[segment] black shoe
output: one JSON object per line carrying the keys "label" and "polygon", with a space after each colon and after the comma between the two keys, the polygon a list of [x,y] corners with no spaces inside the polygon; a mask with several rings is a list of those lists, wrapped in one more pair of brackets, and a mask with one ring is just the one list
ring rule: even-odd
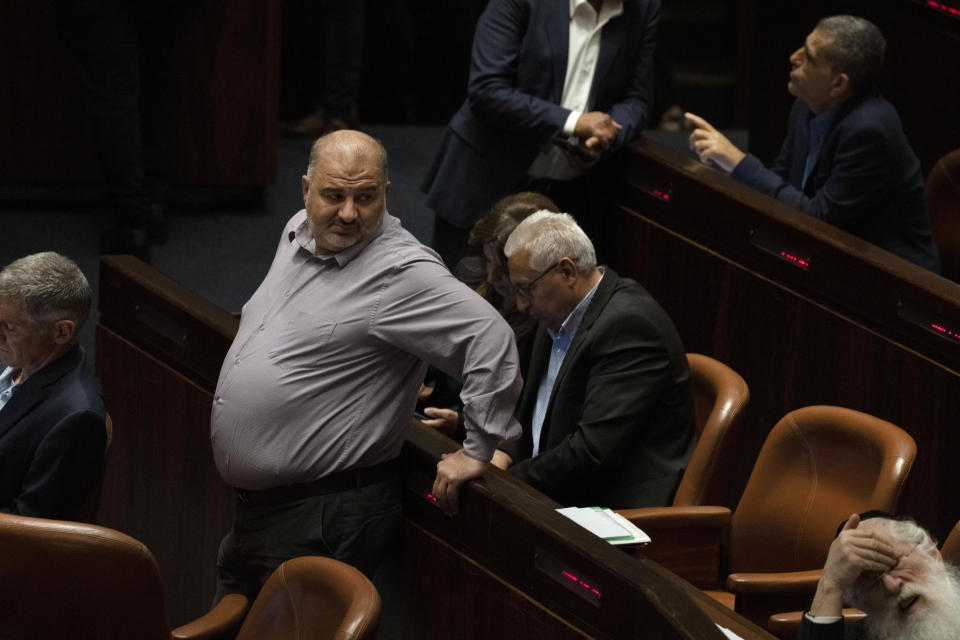
{"label": "black shoe", "polygon": [[142,229],[114,229],[102,232],[100,242],[100,255],[125,254],[132,254],[147,264],[151,263],[147,232]]}

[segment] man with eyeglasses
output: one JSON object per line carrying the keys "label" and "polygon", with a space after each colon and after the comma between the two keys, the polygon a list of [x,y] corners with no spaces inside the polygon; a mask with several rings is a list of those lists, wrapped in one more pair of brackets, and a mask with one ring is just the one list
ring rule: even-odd
{"label": "man with eyeglasses", "polygon": [[585,233],[568,214],[540,211],[525,219],[510,236],[505,246],[510,279],[517,293],[517,306],[539,322],[517,415],[524,429],[521,440],[496,453],[493,461],[562,504],[581,506],[602,505],[617,508],[667,505],[671,500],[694,445],[694,416],[690,376],[683,346],[672,321],[658,304],[640,285],[596,264],[594,248]]}
{"label": "man with eyeglasses", "polygon": [[[912,521],[896,519],[881,512],[869,512],[849,517],[831,546],[811,608],[805,615],[797,640],[839,640],[845,637],[872,640],[935,640],[956,638],[960,629],[960,569],[944,563],[936,545],[928,533]],[[844,601],[866,612],[866,619],[845,629],[841,615]]]}

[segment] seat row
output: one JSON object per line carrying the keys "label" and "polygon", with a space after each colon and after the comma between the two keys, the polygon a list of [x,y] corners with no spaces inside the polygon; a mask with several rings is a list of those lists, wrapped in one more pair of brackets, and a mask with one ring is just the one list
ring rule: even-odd
{"label": "seat row", "polygon": [[[838,524],[851,515],[873,509],[894,512],[916,454],[915,440],[899,427],[868,414],[836,406],[809,406],[789,412],[771,429],[759,453],[743,493],[735,509],[726,506],[749,390],[742,377],[725,365],[704,355],[688,354],[696,403],[699,439],[672,506],[622,510],[621,514],[649,534],[654,542],[637,553],[657,561],[758,625],[767,627],[771,615],[808,608]],[[792,639],[798,615],[778,617],[771,629]]]}

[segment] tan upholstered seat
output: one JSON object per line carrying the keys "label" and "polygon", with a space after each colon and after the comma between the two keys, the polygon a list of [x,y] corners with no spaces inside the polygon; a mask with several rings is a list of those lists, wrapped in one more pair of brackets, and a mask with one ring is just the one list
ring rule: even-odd
{"label": "tan upholstered seat", "polygon": [[361,640],[372,637],[379,621],[380,599],[372,583],[357,570],[333,559],[312,557],[295,558],[281,565],[271,576],[251,608],[245,596],[230,593],[208,614],[171,632],[167,626],[162,587],[156,561],[148,549],[138,541],[112,529],[86,524],[0,514],[0,596],[5,604],[0,609],[0,636],[7,638],[94,640],[226,639],[253,640]]}
{"label": "tan upholstered seat", "polygon": [[[743,413],[749,401],[749,389],[740,375],[721,362],[700,354],[687,354],[692,379],[698,441],[672,502],[673,507],[716,505],[713,509],[721,524],[729,521],[728,504],[732,472],[739,442]],[[659,543],[642,550],[643,555],[671,568],[675,573],[698,587],[709,588],[716,586],[716,568],[720,554],[719,540],[714,531],[691,530],[684,519],[675,524],[669,518],[658,521]],[[685,560],[692,553],[698,556],[699,562],[690,563]],[[711,508],[703,507],[698,511],[703,518]]]}
{"label": "tan upholstered seat", "polygon": [[[0,598],[5,603],[0,609],[0,628],[4,637],[43,640],[70,638],[74,640],[137,640],[170,639],[158,569],[152,554],[142,543],[117,531],[94,525],[0,514]],[[193,626],[204,635],[181,635],[176,637],[232,638],[242,621],[247,608],[246,597],[232,594]]]}
{"label": "tan upholstered seat", "polygon": [[[658,529],[701,531],[713,534],[719,541],[724,533],[729,532],[727,591],[734,594],[736,611],[764,626],[772,613],[806,607],[815,587],[837,524],[852,513],[875,509],[893,511],[917,450],[913,438],[893,424],[863,413],[838,407],[814,406],[790,412],[775,425],[766,439],[736,511],[707,507],[670,507],[620,511],[652,536],[651,551],[658,541]],[[682,561],[680,569],[697,562],[704,556],[694,547]],[[708,567],[714,576],[720,577],[719,566]]]}
{"label": "tan upholstered seat", "polygon": [[932,234],[940,252],[941,272],[947,278],[960,282],[960,148],[942,157],[934,166],[927,178],[925,191]]}
{"label": "tan upholstered seat", "polygon": [[[798,631],[803,611],[793,611],[770,615],[767,626],[768,630],[782,640],[794,640]],[[940,549],[944,562],[954,565],[960,565],[960,521],[958,521],[952,529]],[[854,608],[843,608],[843,615],[845,623],[850,624],[865,617],[864,612]]]}
{"label": "tan upholstered seat", "polygon": [[739,374],[721,362],[704,355],[691,353],[686,355],[690,366],[695,406],[698,441],[673,500],[673,506],[704,505],[727,505],[731,473],[739,439],[742,414],[749,401],[749,390],[747,384]]}
{"label": "tan upholstered seat", "polygon": [[361,572],[351,566],[329,558],[311,556],[292,559],[282,564],[272,575],[259,594],[236,640],[363,640],[375,637],[380,615],[381,603],[377,589]]}

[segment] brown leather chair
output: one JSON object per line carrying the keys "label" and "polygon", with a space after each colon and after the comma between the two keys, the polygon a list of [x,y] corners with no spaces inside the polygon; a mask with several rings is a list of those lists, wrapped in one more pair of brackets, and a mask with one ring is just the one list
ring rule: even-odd
{"label": "brown leather chair", "polygon": [[[912,437],[893,424],[863,413],[838,407],[815,406],[799,409],[784,416],[768,434],[735,513],[720,507],[672,507],[625,510],[620,512],[652,536],[651,553],[655,549],[663,529],[692,531],[711,538],[713,547],[719,548],[722,537],[728,533],[726,591],[710,594],[760,625],[765,625],[772,613],[804,608],[812,596],[838,522],[850,514],[871,509],[894,510],[917,449]],[[717,578],[721,577],[720,565],[693,544],[679,569],[666,565],[679,573],[706,558],[712,563],[701,570]]]}
{"label": "brown leather chair", "polygon": [[941,272],[947,278],[960,282],[960,150],[956,150],[942,157],[934,166],[927,178],[925,191],[932,234],[940,252]]}
{"label": "brown leather chair", "polygon": [[[170,640],[159,573],[154,557],[142,543],[117,531],[93,525],[4,514],[0,514],[0,602],[0,635],[11,638],[97,640]],[[172,637],[213,639],[234,637],[247,612],[247,599],[240,595],[229,595],[212,611],[189,626],[188,633],[175,630]]]}
{"label": "brown leather chair", "polygon": [[[697,443],[672,503],[673,507],[713,505],[714,517],[721,523],[727,523],[731,477],[738,446],[743,412],[749,401],[749,389],[742,377],[723,363],[704,355],[687,353],[691,373],[698,437]],[[720,562],[720,544],[714,533],[690,529],[685,519],[675,523],[662,518],[657,529],[659,542],[638,553],[672,568],[679,576],[701,588],[715,587],[717,578],[715,566]],[[697,563],[686,561],[692,553],[698,557]],[[708,507],[701,507],[701,517],[707,517]]]}
{"label": "brown leather chair", "polygon": [[[102,492],[102,474],[101,478],[91,490],[91,492],[81,506],[77,514],[76,520],[80,522],[92,523],[96,522],[97,513]],[[111,414],[107,413],[105,417],[105,422],[106,436],[103,457],[103,468],[106,468],[107,458],[112,440],[113,426]]]}
{"label": "brown leather chair", "polygon": [[[767,626],[768,630],[782,640],[793,640],[796,636],[805,610],[774,614],[770,616]],[[958,520],[941,547],[940,551],[944,562],[954,565],[960,565],[960,522]],[[861,610],[853,608],[843,608],[843,615],[845,624],[850,625],[854,622],[864,618],[866,614]]]}
{"label": "brown leather chair", "polygon": [[252,640],[361,640],[374,636],[380,616],[380,598],[373,584],[356,569],[333,559],[313,557],[295,558],[277,567],[250,608],[244,595],[229,594],[212,611],[197,620],[172,631],[168,630],[159,571],[153,555],[142,543],[122,533],[99,526],[0,513],[0,602],[0,636],[11,638],[93,640],[225,639]]}
{"label": "brown leather chair", "polygon": [[236,640],[363,640],[375,637],[380,617],[381,601],[376,588],[360,571],[349,565],[329,558],[310,556],[289,560],[276,569],[264,586],[253,605]]}
{"label": "brown leather chair", "polygon": [[698,437],[697,443],[674,498],[672,506],[707,505],[727,505],[731,474],[739,440],[742,413],[749,401],[749,387],[738,373],[719,361],[704,355],[689,353],[687,357],[691,373]]}

